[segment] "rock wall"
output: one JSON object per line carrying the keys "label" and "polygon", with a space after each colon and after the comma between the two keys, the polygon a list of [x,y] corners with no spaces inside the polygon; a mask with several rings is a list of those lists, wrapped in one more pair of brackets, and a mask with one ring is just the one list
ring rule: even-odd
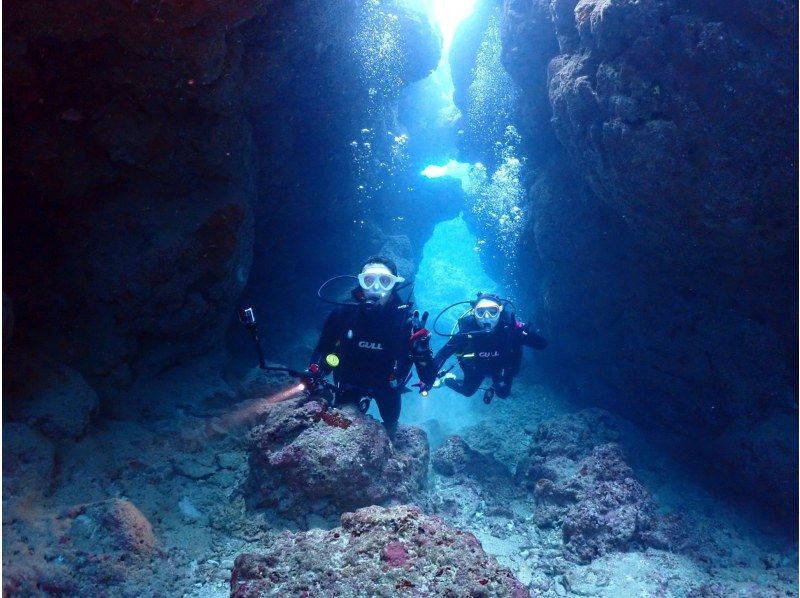
{"label": "rock wall", "polygon": [[236,82],[241,76],[241,44],[235,26],[265,12],[269,2],[206,4],[176,7],[156,3],[65,6],[43,0],[10,7],[4,28],[7,63],[3,78],[9,93],[2,108],[9,124],[3,132],[9,149],[4,162],[5,218],[10,225],[5,245],[6,287],[15,304],[17,342],[37,346],[78,368],[106,396],[114,396],[138,378],[212,348],[223,334],[225,314],[247,279],[251,258],[255,185],[251,168],[255,147]]}
{"label": "rock wall", "polygon": [[796,402],[797,77],[796,40],[796,3],[591,0],[505,1],[503,23],[503,61],[520,88],[521,131],[526,139],[530,160],[528,273],[544,331],[553,340],[546,356],[550,370],[586,402],[600,403],[674,436],[671,442],[730,489],[739,489],[787,515],[795,511],[797,461]]}
{"label": "rock wall", "polygon": [[[364,206],[358,206],[348,142],[359,128],[370,124],[367,82],[360,74],[353,43],[364,3],[344,0],[333,3],[250,1],[176,5],[153,2],[62,5],[46,0],[10,6],[4,23],[6,148],[4,166],[6,231],[4,291],[14,304],[15,344],[49,355],[79,371],[100,395],[102,411],[113,412],[130,397],[139,381],[149,380],[170,368],[221,352],[237,301],[250,279],[269,280],[268,290],[280,288],[317,257],[316,272],[330,265],[343,241],[354,237],[353,222]],[[398,86],[426,75],[438,62],[440,42],[427,20],[388,1],[380,6],[397,23]],[[392,104],[380,107],[380,116],[391,114]],[[378,227],[380,238],[380,216],[366,226]]]}

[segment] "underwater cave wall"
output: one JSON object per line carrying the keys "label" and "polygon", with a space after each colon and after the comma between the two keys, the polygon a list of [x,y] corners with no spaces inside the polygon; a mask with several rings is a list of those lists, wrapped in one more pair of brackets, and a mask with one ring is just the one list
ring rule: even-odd
{"label": "underwater cave wall", "polygon": [[135,381],[217,349],[234,302],[247,280],[252,256],[255,146],[243,92],[241,24],[268,10],[269,2],[171,4],[150,2],[74,3],[35,1],[8,4],[4,22],[5,145],[4,168],[4,289],[13,302],[16,323],[11,351],[24,347],[66,363],[83,373],[112,409]]}
{"label": "underwater cave wall", "polygon": [[[144,399],[135,386],[173,367],[211,358],[217,369],[224,365],[226,338],[237,301],[250,280],[249,297],[298,297],[296,280],[318,280],[341,258],[344,241],[361,243],[355,260],[385,244],[387,235],[380,229],[389,215],[379,213],[367,219],[356,238],[353,223],[363,211],[356,198],[348,140],[368,121],[365,81],[358,76],[352,45],[363,2],[199,2],[186,5],[159,2],[61,3],[43,0],[7,5],[4,23],[5,142],[4,179],[4,320],[12,308],[15,325],[9,354],[49,356],[81,373],[100,396],[104,411],[122,416]],[[426,18],[389,6],[400,25],[398,77],[404,82],[423,77],[438,63],[440,42]],[[388,106],[372,119],[384,127],[396,111]]]}
{"label": "underwater cave wall", "polygon": [[797,253],[797,74],[796,45],[797,7],[795,1],[715,2],[599,0],[505,1],[502,32],[504,65],[519,86],[519,118],[529,157],[529,249],[519,272],[527,272],[539,317],[551,344],[543,358],[551,378],[561,380],[579,400],[609,407],[668,435],[676,449],[729,490],[741,492],[789,517],[796,517],[797,433]]}

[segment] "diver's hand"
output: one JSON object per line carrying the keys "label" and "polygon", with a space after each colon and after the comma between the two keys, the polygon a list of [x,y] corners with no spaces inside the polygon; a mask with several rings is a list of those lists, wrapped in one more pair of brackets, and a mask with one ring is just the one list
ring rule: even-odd
{"label": "diver's hand", "polygon": [[429,315],[427,311],[423,313],[421,317],[419,311],[415,310],[412,315],[411,319],[412,331],[415,332],[421,329],[425,328]]}
{"label": "diver's hand", "polygon": [[318,364],[313,363],[302,373],[304,374],[300,381],[305,386],[305,390],[313,392],[319,388],[319,383],[322,377],[322,371]]}
{"label": "diver's hand", "polygon": [[423,327],[412,334],[409,340],[409,344],[412,354],[419,356],[426,356],[430,350],[430,342],[431,334],[427,329]]}
{"label": "diver's hand", "polygon": [[543,337],[540,330],[533,328],[532,324],[529,320],[522,328],[521,332],[523,344],[527,345],[535,349],[541,350],[545,349],[548,345],[547,339]]}

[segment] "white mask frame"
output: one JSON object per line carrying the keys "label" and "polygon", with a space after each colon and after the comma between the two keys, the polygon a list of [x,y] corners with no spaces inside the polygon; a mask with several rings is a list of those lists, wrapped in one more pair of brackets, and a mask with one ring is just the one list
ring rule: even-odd
{"label": "white mask frame", "polygon": [[364,265],[361,273],[357,276],[359,284],[368,298],[375,299],[381,299],[387,296],[396,285],[405,281],[403,277],[394,275],[385,264],[379,263],[372,263]]}
{"label": "white mask frame", "polygon": [[503,309],[503,305],[491,299],[483,298],[477,302],[472,310],[473,316],[478,324],[485,328],[494,329],[498,323]]}

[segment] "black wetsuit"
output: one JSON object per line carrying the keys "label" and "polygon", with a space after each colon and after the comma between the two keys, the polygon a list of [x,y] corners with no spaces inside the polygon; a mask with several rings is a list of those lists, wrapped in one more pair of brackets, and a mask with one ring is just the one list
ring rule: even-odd
{"label": "black wetsuit", "polygon": [[455,354],[462,369],[464,376],[462,380],[446,379],[444,384],[467,397],[473,395],[486,377],[491,377],[495,393],[502,398],[508,397],[510,393],[513,377],[519,372],[523,345],[538,349],[544,349],[547,345],[546,339],[519,322],[513,314],[504,313],[497,325],[491,332],[483,332],[471,314],[463,316],[458,323],[459,334],[452,337],[437,353],[434,359],[437,370],[441,368],[449,357]]}
{"label": "black wetsuit", "polygon": [[[395,292],[385,306],[362,304],[341,306],[333,310],[326,320],[318,343],[311,357],[311,362],[319,365],[324,374],[333,373],[334,382],[341,388],[336,397],[337,404],[353,402],[358,403],[365,395],[375,398],[384,424],[391,425],[397,422],[401,408],[400,392],[414,362],[409,346],[412,329],[410,306],[404,306]],[[339,365],[332,369],[324,359],[331,353],[338,355]],[[435,375],[432,360],[427,359],[431,372],[417,372],[424,379],[432,379]]]}

